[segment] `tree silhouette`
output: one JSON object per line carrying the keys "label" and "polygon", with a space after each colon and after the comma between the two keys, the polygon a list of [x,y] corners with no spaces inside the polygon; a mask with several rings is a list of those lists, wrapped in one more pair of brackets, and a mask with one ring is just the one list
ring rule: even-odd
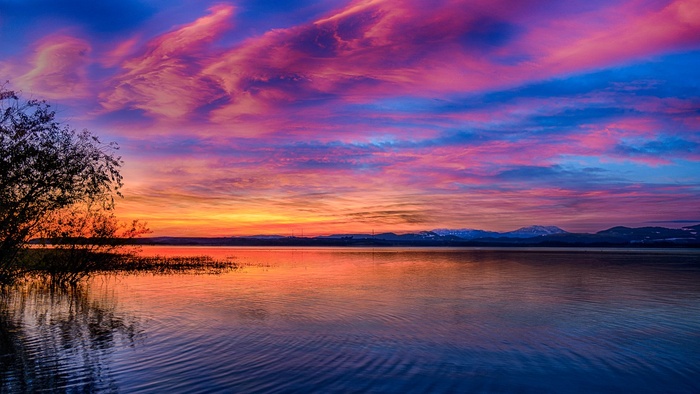
{"label": "tree silhouette", "polygon": [[[60,234],[62,212],[82,207],[88,212],[104,212],[107,218],[113,218],[114,196],[121,196],[122,177],[119,171],[122,157],[116,156],[117,145],[113,143],[105,144],[87,130],[78,132],[57,121],[55,113],[45,101],[35,100],[23,100],[14,92],[0,85],[0,275],[11,276],[16,269],[19,254],[27,245],[30,239],[40,234]],[[106,237],[116,233],[112,231],[100,235]],[[77,225],[74,220],[68,226]],[[83,231],[82,236],[90,234]]]}

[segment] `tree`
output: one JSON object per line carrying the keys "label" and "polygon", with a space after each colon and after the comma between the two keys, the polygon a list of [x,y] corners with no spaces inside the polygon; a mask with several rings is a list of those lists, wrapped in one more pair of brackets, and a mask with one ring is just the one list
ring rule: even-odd
{"label": "tree", "polygon": [[120,269],[121,263],[130,261],[137,246],[130,246],[130,240],[150,231],[143,224],[136,220],[126,223],[119,221],[112,211],[89,203],[78,203],[50,214],[38,234],[42,240],[50,242],[50,247],[37,250],[32,254],[32,261],[29,265],[30,271],[47,276],[53,283],[74,285],[83,278],[96,271]]}
{"label": "tree", "polygon": [[[61,213],[81,207],[89,207],[89,212],[105,212],[107,217],[112,217],[115,196],[121,196],[122,177],[119,171],[122,164],[121,157],[115,155],[118,146],[114,143],[105,144],[87,130],[78,132],[57,121],[55,113],[45,101],[33,100],[21,100],[16,93],[0,85],[0,275],[9,275],[16,269],[19,252],[27,246],[30,239],[39,235],[59,231]],[[75,227],[76,221],[63,223]],[[113,231],[101,235],[115,235]]]}

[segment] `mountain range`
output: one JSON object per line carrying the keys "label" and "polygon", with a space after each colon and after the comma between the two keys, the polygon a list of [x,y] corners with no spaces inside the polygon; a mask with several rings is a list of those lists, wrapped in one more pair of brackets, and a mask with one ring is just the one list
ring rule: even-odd
{"label": "mountain range", "polygon": [[700,224],[681,228],[649,227],[641,227],[635,228],[618,226],[594,233],[571,233],[555,226],[529,226],[506,232],[498,232],[467,228],[459,229],[437,229],[406,234],[386,233],[375,234],[361,233],[336,234],[316,237],[301,237],[274,235],[264,235],[241,237],[200,238],[192,237],[164,237],[142,238],[135,241],[140,244],[181,245],[274,246],[499,246],[542,246],[555,247],[559,246],[578,247],[700,247]]}
{"label": "mountain range", "polygon": [[567,232],[560,228],[555,226],[543,226],[535,225],[533,226],[523,227],[513,231],[505,232],[496,232],[474,229],[436,229],[431,231],[441,236],[452,235],[465,239],[472,239],[492,237],[495,238],[527,238],[557,234],[566,234]]}

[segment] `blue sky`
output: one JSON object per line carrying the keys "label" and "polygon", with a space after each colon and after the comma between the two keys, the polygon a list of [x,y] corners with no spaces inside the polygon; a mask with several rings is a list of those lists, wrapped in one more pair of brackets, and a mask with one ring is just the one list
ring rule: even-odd
{"label": "blue sky", "polygon": [[532,224],[557,225],[569,231],[597,231],[615,225],[664,224],[677,227],[698,216],[700,204],[700,4],[698,0],[578,1],[462,1],[374,0],[352,1],[89,1],[0,1],[0,76],[27,98],[45,98],[53,104],[61,118],[77,129],[86,128],[121,145],[126,185],[118,209],[121,217],[145,219],[156,235],[233,235],[304,232],[309,235],[356,231],[414,231],[442,227],[508,230]]}

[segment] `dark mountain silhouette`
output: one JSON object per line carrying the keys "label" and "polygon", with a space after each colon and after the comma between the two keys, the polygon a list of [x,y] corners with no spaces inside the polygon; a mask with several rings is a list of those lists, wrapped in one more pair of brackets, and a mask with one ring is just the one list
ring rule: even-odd
{"label": "dark mountain silhouette", "polygon": [[593,233],[570,233],[554,226],[531,226],[504,233],[472,229],[439,229],[407,234],[385,233],[376,234],[360,233],[338,234],[314,237],[304,237],[266,236],[201,238],[195,237],[165,237],[143,238],[134,241],[139,244],[225,246],[474,246],[495,247],[524,246],[561,247],[683,247],[700,248],[700,224],[676,229],[657,227],[644,227],[634,228],[619,226]]}
{"label": "dark mountain silhouette", "polygon": [[629,239],[642,240],[656,240],[693,238],[693,234],[689,230],[681,229],[672,229],[661,227],[651,227],[631,228],[622,226],[618,226],[595,233],[604,236],[609,236]]}

